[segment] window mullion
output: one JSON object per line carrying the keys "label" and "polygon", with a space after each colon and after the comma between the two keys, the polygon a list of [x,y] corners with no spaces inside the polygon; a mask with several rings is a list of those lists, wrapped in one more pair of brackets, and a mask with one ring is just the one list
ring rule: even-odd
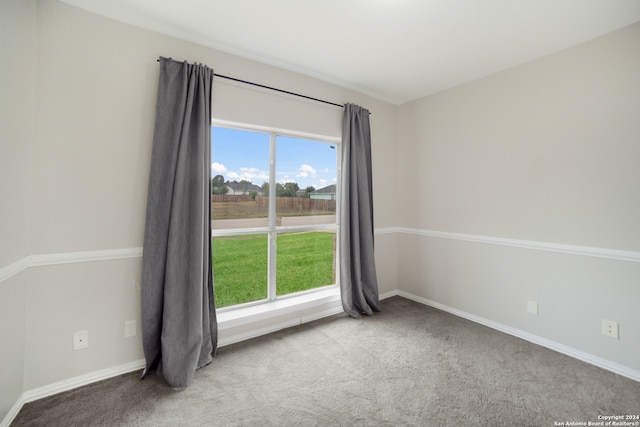
{"label": "window mullion", "polygon": [[276,227],[277,223],[276,218],[276,185],[276,137],[275,133],[270,133],[270,148],[269,191],[268,222],[269,230],[268,237],[268,300],[275,300],[276,296],[276,246],[277,242]]}
{"label": "window mullion", "polygon": [[339,146],[339,148],[336,152],[336,165],[337,169],[336,184],[336,234],[335,255],[334,253],[335,261],[336,274],[335,281],[336,286],[340,284],[340,238],[340,234],[342,229],[341,224],[341,213],[342,205],[341,207],[342,171],[342,146]]}

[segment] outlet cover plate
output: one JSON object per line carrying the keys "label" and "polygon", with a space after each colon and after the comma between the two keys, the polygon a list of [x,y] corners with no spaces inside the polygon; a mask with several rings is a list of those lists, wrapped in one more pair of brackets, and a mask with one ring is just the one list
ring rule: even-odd
{"label": "outlet cover plate", "polygon": [[527,311],[528,313],[533,315],[538,316],[538,303],[535,301],[528,301],[527,306]]}
{"label": "outlet cover plate", "polygon": [[132,337],[136,335],[137,333],[136,320],[130,320],[125,322],[125,329],[124,336],[127,337]]}
{"label": "outlet cover plate", "polygon": [[612,338],[619,339],[619,326],[618,322],[612,321],[613,320],[602,319],[602,334],[608,336]]}
{"label": "outlet cover plate", "polygon": [[74,351],[83,349],[88,348],[89,344],[88,337],[88,331],[86,330],[81,330],[83,331],[78,331],[73,334],[73,349]]}

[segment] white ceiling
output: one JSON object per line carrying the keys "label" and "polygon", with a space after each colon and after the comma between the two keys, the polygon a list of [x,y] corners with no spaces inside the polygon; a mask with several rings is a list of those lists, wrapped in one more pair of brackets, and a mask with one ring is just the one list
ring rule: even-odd
{"label": "white ceiling", "polygon": [[123,22],[308,75],[362,92],[396,104],[407,102],[535,59],[640,21],[640,0],[179,0],[61,0],[67,3]]}

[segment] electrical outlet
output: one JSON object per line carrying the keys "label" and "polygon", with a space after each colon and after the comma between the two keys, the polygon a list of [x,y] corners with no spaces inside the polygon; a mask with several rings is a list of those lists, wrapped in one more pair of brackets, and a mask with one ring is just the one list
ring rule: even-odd
{"label": "electrical outlet", "polygon": [[603,319],[602,320],[602,334],[616,339],[619,339],[619,325],[617,322],[609,320]]}
{"label": "electrical outlet", "polygon": [[73,334],[73,349],[74,351],[86,348],[89,346],[88,335],[88,331],[86,330],[82,330],[84,331],[78,331]]}
{"label": "electrical outlet", "polygon": [[131,337],[135,336],[137,332],[136,329],[136,320],[130,320],[125,322],[125,329],[124,336],[127,337]]}
{"label": "electrical outlet", "polygon": [[533,315],[538,316],[538,303],[535,301],[528,301],[527,306],[527,311],[528,313]]}

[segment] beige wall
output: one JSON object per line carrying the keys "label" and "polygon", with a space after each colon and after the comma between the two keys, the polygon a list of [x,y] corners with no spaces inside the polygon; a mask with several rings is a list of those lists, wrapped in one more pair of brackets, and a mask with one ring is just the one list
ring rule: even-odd
{"label": "beige wall", "polygon": [[403,225],[418,228],[640,251],[640,227],[636,226],[640,213],[640,200],[637,196],[640,152],[638,111],[640,54],[640,23],[623,30],[528,64],[401,106],[399,110],[400,141],[406,144],[401,159],[401,181],[413,183],[406,191],[414,199],[415,209],[404,209]]}
{"label": "beige wall", "polygon": [[[31,152],[33,143],[36,76],[36,2],[13,0],[0,2],[0,59],[1,63],[0,94],[0,197],[2,201],[0,211],[0,269],[24,258],[29,254],[29,211]],[[12,406],[23,390],[23,378],[25,335],[26,282],[24,276],[14,276],[0,283],[0,420]]]}
{"label": "beige wall", "polygon": [[0,283],[0,341],[1,345],[0,352],[0,390],[0,422],[4,417],[21,395],[23,391],[23,377],[25,362],[25,333],[26,299],[27,285],[25,275],[18,275]]}
{"label": "beige wall", "polygon": [[[394,194],[397,179],[395,142],[396,126],[395,106],[334,85],[106,19],[53,0],[2,2],[3,40],[13,40],[6,57],[25,66],[10,68],[10,79],[2,87],[15,102],[3,96],[0,105],[15,124],[9,127],[1,147],[0,188],[9,208],[2,211],[3,244],[0,248],[0,268],[5,271],[27,255],[43,256],[49,265],[33,266],[0,283],[0,301],[12,310],[0,310],[1,357],[19,370],[0,367],[3,391],[0,403],[0,419],[23,391],[38,389],[60,381],[142,359],[140,337],[124,338],[124,321],[139,318],[140,258],[58,264],[62,254],[135,248],[142,246],[158,69],[156,58],[163,56],[208,64],[217,72],[340,103],[353,102],[371,110],[375,166],[379,171],[373,179],[378,200],[385,200],[384,194]],[[340,136],[341,110],[216,79],[214,83],[214,118],[333,136]],[[390,281],[380,284],[383,291],[396,289],[395,250],[380,260],[380,275]],[[393,226],[393,204],[383,201],[375,205],[377,227]],[[75,353],[72,349],[72,332],[88,329],[90,348]],[[4,393],[5,380],[11,387],[9,395]]]}
{"label": "beige wall", "polygon": [[[25,357],[24,390],[31,390],[77,376],[129,363],[144,358],[139,340],[140,336],[124,338],[124,320],[136,319],[139,332],[140,318],[140,293],[139,282],[132,281],[132,277],[140,277],[140,259],[97,261],[32,268],[25,273],[29,284],[28,288],[26,313],[27,333]],[[79,351],[72,351],[72,333],[80,330],[89,330],[89,348]]]}
{"label": "beige wall", "polygon": [[[39,77],[38,98],[38,121],[34,158],[34,184],[32,249],[33,253],[45,253],[141,246],[158,71],[157,57],[162,56],[210,64],[219,73],[275,86],[340,103],[349,101],[363,104],[374,112],[375,143],[380,152],[378,163],[393,156],[393,151],[387,147],[395,138],[394,106],[319,81],[112,21],[54,1],[42,1],[40,5],[39,69],[47,71]],[[339,111],[294,100],[288,102],[281,97],[216,80],[214,86],[222,99],[214,99],[213,113],[216,118],[254,121],[292,127],[291,116],[303,107],[333,115],[333,132],[339,131]],[[270,110],[282,113],[273,115],[286,120],[276,121],[264,115],[265,96],[280,102]],[[395,167],[386,167],[377,182],[384,190],[395,177]],[[296,117],[307,122],[298,126],[308,131],[325,132],[328,128],[310,125],[308,115]],[[391,221],[390,208],[381,203],[377,208],[381,223]],[[229,92],[237,93],[239,100],[229,96]]]}
{"label": "beige wall", "polygon": [[[423,235],[427,230],[635,251],[640,251],[640,204],[636,187],[640,177],[637,110],[640,102],[639,25],[490,77],[398,107],[337,86],[102,18],[52,0],[3,2],[0,10],[2,37],[2,57],[25,67],[4,67],[11,77],[0,82],[3,121],[0,178],[2,198],[0,270],[27,256],[141,247],[158,68],[155,60],[159,55],[209,64],[218,72],[337,102],[354,102],[371,110],[373,146],[377,263],[381,293],[400,290],[549,339],[639,371],[640,313],[632,304],[640,299],[638,263],[460,241]],[[32,267],[0,283],[0,355],[2,359],[0,409],[1,418],[22,392],[142,358],[139,339],[123,338],[124,321],[139,317],[140,258],[128,259]],[[339,110],[216,80],[214,117],[339,136]],[[600,318],[619,320],[622,338],[617,341],[600,335]],[[89,329],[90,348],[80,352],[70,350],[73,331]],[[528,298],[540,302],[540,317],[524,313]]]}
{"label": "beige wall", "polygon": [[0,194],[2,198],[2,208],[0,226],[0,266],[14,262],[28,254],[28,238],[30,165],[34,128],[36,73],[36,7],[33,1],[3,1],[0,5],[0,36],[3,41],[0,45],[0,56],[2,63],[2,79],[0,79],[0,170],[2,174],[0,181]]}
{"label": "beige wall", "polygon": [[[640,178],[640,23],[550,56],[399,107],[400,176],[403,198],[411,205],[399,212],[400,225],[412,230],[400,238],[399,288],[421,297],[551,340],[640,371],[640,312],[634,302],[640,300],[640,263],[452,240],[456,236],[432,237],[433,231],[518,240],[590,247],[603,254],[612,250],[640,251],[640,199],[638,189]],[[620,322],[620,341],[605,337],[599,332],[602,317]],[[526,314],[527,299],[540,303],[539,317]]]}

